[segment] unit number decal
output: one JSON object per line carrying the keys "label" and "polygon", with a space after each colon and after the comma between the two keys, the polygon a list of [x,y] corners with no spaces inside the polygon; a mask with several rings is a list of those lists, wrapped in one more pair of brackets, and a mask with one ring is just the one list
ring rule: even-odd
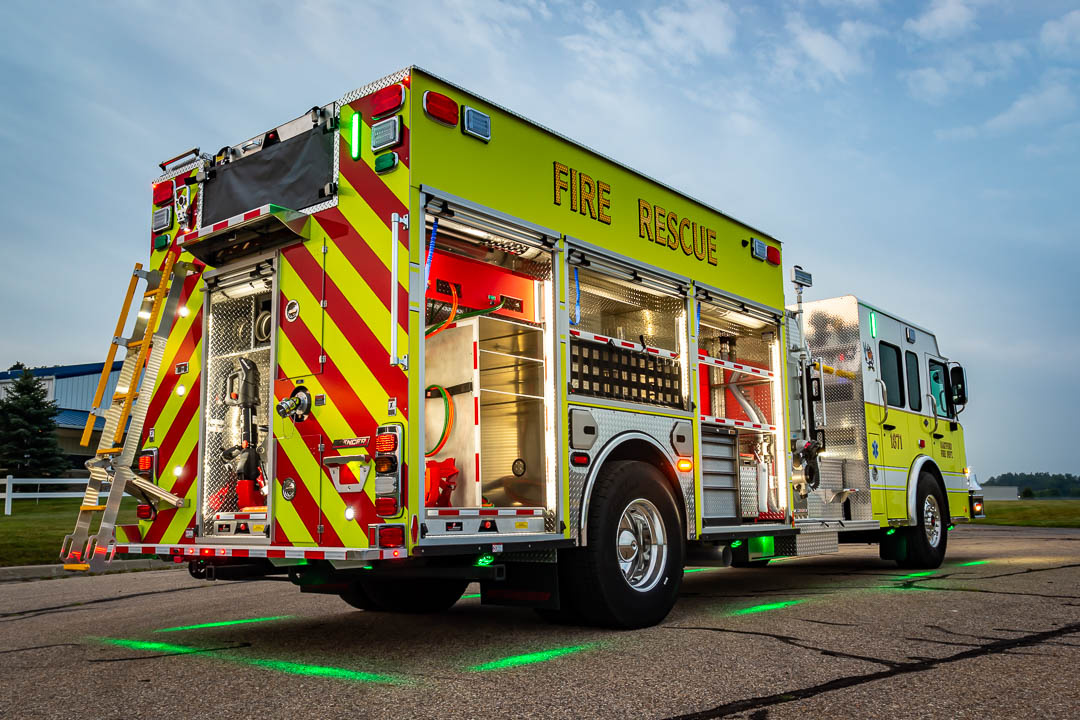
{"label": "unit number decal", "polygon": [[294,299],[288,302],[285,308],[285,317],[288,322],[293,322],[298,318],[300,309],[298,301]]}
{"label": "unit number decal", "polygon": [[897,450],[903,450],[902,435],[898,434],[890,434],[890,445],[892,449]]}

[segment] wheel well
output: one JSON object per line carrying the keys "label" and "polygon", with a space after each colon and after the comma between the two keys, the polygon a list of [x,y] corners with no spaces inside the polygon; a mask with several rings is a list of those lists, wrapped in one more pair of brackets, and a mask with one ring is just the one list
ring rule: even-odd
{"label": "wheel well", "polygon": [[943,498],[945,507],[943,509],[944,515],[946,520],[945,524],[948,525],[951,520],[951,512],[949,506],[949,497],[945,485],[943,477],[938,467],[935,462],[929,461],[922,466],[921,470],[928,472],[934,477]]}
{"label": "wheel well", "polygon": [[623,441],[608,454],[604,462],[627,460],[635,460],[649,463],[662,472],[676,500],[676,504],[685,533],[688,527],[687,512],[685,506],[685,500],[674,469],[669,460],[656,446],[642,439],[635,438]]}

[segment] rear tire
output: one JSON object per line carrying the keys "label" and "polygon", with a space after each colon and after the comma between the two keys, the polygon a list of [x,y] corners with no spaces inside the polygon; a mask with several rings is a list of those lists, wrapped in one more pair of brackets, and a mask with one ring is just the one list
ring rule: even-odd
{"label": "rear tire", "polygon": [[381,579],[379,580],[356,580],[348,591],[340,596],[348,603],[361,610],[418,614],[442,612],[450,608],[460,599],[468,584],[467,580],[429,580],[413,579],[405,580]]}
{"label": "rear tire", "polygon": [[601,469],[591,498],[587,523],[587,546],[560,554],[560,562],[567,560],[566,583],[561,583],[560,594],[565,610],[560,613],[565,619],[578,616],[589,624],[628,629],[654,625],[665,618],[676,602],[683,573],[684,545],[683,530],[675,500],[662,473],[653,465],[638,461],[619,461],[607,464]]}
{"label": "rear tire", "polygon": [[902,568],[921,569],[932,569],[940,567],[946,554],[948,531],[948,521],[944,497],[935,477],[930,472],[921,472],[918,481],[916,503],[917,526],[906,529],[907,548],[906,559],[897,562]]}

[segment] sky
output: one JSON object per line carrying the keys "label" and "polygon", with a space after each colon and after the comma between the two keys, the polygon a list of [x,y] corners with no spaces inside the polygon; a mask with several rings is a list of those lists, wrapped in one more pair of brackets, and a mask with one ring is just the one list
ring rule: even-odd
{"label": "sky", "polygon": [[151,181],[159,162],[197,144],[207,152],[255,135],[402,67],[416,64],[711,204],[783,241],[785,265],[800,264],[815,275],[808,300],[852,293],[936,332],[942,353],[968,368],[971,402],[963,415],[969,463],[983,479],[1004,471],[1078,472],[1072,423],[1080,401],[1080,336],[1077,318],[1080,224],[1080,2],[971,0],[779,0],[767,3],[683,1],[665,3],[443,1],[375,3],[316,1],[284,2],[6,2],[0,8],[6,41],[0,48],[0,269],[0,366],[98,362],[104,357],[131,264],[145,258]]}

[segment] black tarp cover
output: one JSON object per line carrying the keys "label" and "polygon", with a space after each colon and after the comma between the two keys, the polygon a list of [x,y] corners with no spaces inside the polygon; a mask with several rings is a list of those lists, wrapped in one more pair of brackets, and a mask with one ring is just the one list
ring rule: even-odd
{"label": "black tarp cover", "polygon": [[214,177],[203,184],[203,216],[200,223],[204,227],[270,203],[294,210],[299,210],[323,201],[320,192],[326,184],[332,181],[334,132],[325,132],[321,126],[265,148],[249,156],[215,168]]}

